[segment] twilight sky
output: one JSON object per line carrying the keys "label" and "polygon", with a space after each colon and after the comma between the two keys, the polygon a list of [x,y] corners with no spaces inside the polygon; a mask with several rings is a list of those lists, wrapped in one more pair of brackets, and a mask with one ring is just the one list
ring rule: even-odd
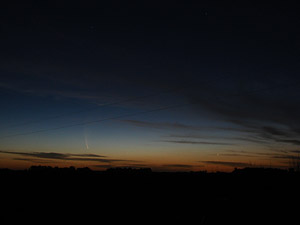
{"label": "twilight sky", "polygon": [[196,171],[200,170],[217,171],[232,171],[235,167],[262,166],[287,168],[300,153],[300,92],[299,61],[300,39],[299,34],[300,18],[296,8],[284,2],[267,4],[250,1],[228,1],[224,2],[200,1],[196,4],[169,2],[138,1],[132,5],[121,1],[113,1],[109,4],[103,4],[98,1],[55,1],[23,1],[2,6],[0,12],[0,168],[22,169],[34,165],[90,167],[99,170],[117,166],[150,167],[158,171]]}

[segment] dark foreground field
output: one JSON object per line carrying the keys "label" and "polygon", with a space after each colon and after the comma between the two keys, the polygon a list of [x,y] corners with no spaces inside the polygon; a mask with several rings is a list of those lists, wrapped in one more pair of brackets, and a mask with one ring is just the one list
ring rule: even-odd
{"label": "dark foreground field", "polygon": [[231,173],[205,173],[201,172],[181,173],[160,173],[149,170],[119,169],[114,169],[104,172],[98,172],[87,169],[79,169],[69,168],[65,169],[38,167],[34,167],[29,170],[19,171],[0,169],[1,187],[1,218],[11,224],[13,220],[32,221],[38,221],[42,224],[49,222],[60,223],[64,220],[70,223],[82,221],[86,224],[104,224],[108,222],[113,224],[137,222],[141,225],[149,222],[153,224],[170,223],[183,224],[270,224],[274,223],[285,224],[299,224],[300,189],[299,180],[299,173],[270,169],[249,169],[237,170]]}

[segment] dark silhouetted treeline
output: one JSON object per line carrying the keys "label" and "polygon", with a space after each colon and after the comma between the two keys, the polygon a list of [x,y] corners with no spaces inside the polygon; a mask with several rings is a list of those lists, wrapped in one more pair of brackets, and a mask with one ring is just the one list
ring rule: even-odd
{"label": "dark silhouetted treeline", "polygon": [[87,168],[56,168],[40,166],[34,166],[26,170],[12,170],[0,169],[2,214],[6,216],[8,212],[12,212],[16,215],[24,214],[28,216],[42,215],[47,219],[65,217],[74,221],[83,217],[86,221],[101,221],[108,217],[112,223],[120,219],[124,222],[129,221],[139,221],[141,225],[146,221],[153,223],[172,223],[191,224],[195,222],[199,224],[271,224],[277,222],[284,224],[289,224],[298,219],[298,208],[300,200],[300,174],[293,171],[274,169],[254,168],[236,169],[231,173],[181,172],[154,172],[149,168],[136,169],[132,168],[111,168],[104,171],[94,171]]}

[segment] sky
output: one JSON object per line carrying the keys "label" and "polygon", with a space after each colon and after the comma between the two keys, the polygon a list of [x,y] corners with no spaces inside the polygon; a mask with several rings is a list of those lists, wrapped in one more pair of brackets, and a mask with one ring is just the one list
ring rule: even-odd
{"label": "sky", "polygon": [[111,167],[151,168],[156,171],[231,171],[235,168],[258,167],[288,168],[300,157],[300,94],[299,59],[300,39],[298,31],[300,20],[296,7],[286,2],[270,3],[247,1],[201,1],[197,3],[141,1],[134,2],[114,1],[107,3],[100,1],[28,1],[4,3],[0,10],[0,168],[24,169],[33,165],[89,167],[95,170],[104,170]]}

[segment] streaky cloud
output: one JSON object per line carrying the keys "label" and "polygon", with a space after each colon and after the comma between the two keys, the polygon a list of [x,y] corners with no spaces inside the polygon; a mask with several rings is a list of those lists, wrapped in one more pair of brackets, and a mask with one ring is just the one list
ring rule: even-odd
{"label": "streaky cloud", "polygon": [[46,163],[50,163],[53,161],[40,159],[32,158],[13,158],[13,160],[24,161],[36,163],[42,163],[40,164]]}
{"label": "streaky cloud", "polygon": [[[66,153],[46,152],[26,152],[10,151],[6,151],[0,150],[0,153],[5,154],[11,154],[15,155],[24,156],[24,160],[32,161],[32,159],[27,157],[32,157],[40,159],[60,160],[69,161],[84,161],[89,162],[87,161],[96,162],[106,163],[117,162],[139,162],[141,161],[132,160],[118,159],[104,158],[105,156],[94,154],[72,154]],[[17,159],[20,160],[20,158]]]}
{"label": "streaky cloud", "polygon": [[287,143],[295,145],[300,145],[300,140],[292,139],[275,139],[275,141],[283,143]]}
{"label": "streaky cloud", "polygon": [[195,126],[185,124],[181,123],[162,122],[154,122],[135,120],[120,120],[120,121],[134,126],[151,128],[160,129],[175,129],[194,130],[202,130],[203,128]]}
{"label": "streaky cloud", "polygon": [[170,168],[193,168],[194,166],[193,165],[183,164],[163,164],[165,165],[161,165],[161,167]]}
{"label": "streaky cloud", "polygon": [[292,150],[289,152],[296,153],[300,154],[300,150]]}
{"label": "streaky cloud", "polygon": [[199,141],[183,140],[161,140],[161,142],[164,142],[178,144],[184,144],[201,145],[234,145],[236,144],[230,143],[214,142],[203,141]]}
{"label": "streaky cloud", "polygon": [[199,162],[207,164],[218,165],[226,166],[231,167],[249,167],[254,166],[250,163],[238,162],[220,161],[199,161]]}
{"label": "streaky cloud", "polygon": [[100,158],[105,157],[105,156],[93,154],[70,154],[66,153],[48,152],[26,152],[12,151],[8,151],[0,150],[0,153],[10,154],[14,154],[18,155],[35,157],[39,158],[56,159],[62,159],[66,160],[71,159],[74,157],[81,157],[85,158],[89,157],[94,158]]}
{"label": "streaky cloud", "polygon": [[219,154],[219,156],[232,157],[258,157],[256,155],[246,154],[231,153],[223,153]]}

